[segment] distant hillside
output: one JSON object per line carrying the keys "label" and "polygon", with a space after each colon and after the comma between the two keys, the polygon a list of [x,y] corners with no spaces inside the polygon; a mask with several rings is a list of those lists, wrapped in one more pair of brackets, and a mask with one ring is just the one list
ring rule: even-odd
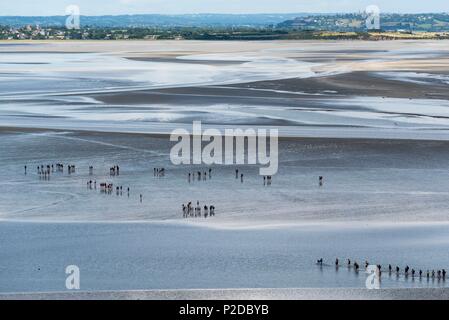
{"label": "distant hillside", "polygon": [[[293,14],[195,14],[173,15],[146,14],[138,15],[100,16],[81,16],[81,22],[83,26],[104,27],[201,27],[230,27],[234,26],[239,27],[243,26],[254,27],[264,27],[281,23],[281,22],[311,14],[298,13]],[[0,25],[14,27],[20,27],[28,25],[53,26],[64,26],[66,17],[62,16],[37,17],[9,16],[0,16]]]}
{"label": "distant hillside", "polygon": [[[299,16],[294,19],[288,20],[277,25],[280,28],[306,30],[320,30],[344,32],[362,32],[366,31],[366,23],[365,25],[366,16],[361,13],[356,14],[317,15],[307,16]],[[427,14],[381,14],[381,29],[385,31],[416,31],[439,32],[449,31],[449,14],[443,13],[431,13]]]}

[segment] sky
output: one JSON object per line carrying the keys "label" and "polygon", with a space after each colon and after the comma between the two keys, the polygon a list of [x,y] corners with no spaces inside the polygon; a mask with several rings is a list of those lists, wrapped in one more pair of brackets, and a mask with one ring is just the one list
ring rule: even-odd
{"label": "sky", "polygon": [[316,13],[325,12],[329,13],[342,12],[352,12],[363,11],[369,5],[377,5],[384,12],[416,13],[421,12],[449,12],[449,0],[372,0],[368,1],[362,0],[235,0],[13,0],[0,0],[0,16],[11,15],[65,15],[65,8],[69,5],[78,5],[82,15],[102,15],[135,14],[153,13],[166,14],[201,13],[292,13],[307,12]]}

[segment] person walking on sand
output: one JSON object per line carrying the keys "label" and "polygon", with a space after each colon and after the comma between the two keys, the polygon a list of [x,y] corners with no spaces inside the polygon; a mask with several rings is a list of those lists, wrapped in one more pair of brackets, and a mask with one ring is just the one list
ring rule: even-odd
{"label": "person walking on sand", "polygon": [[337,257],[335,261],[335,266],[338,267],[339,265],[339,260]]}
{"label": "person walking on sand", "polygon": [[443,281],[446,277],[446,270],[444,269],[442,269],[442,275]]}
{"label": "person walking on sand", "polygon": [[235,171],[236,175],[236,179],[238,179],[238,175],[239,171],[237,168]]}
{"label": "person walking on sand", "polygon": [[195,218],[201,215],[201,210],[200,203],[197,199],[196,204],[196,206],[194,210],[195,212]]}
{"label": "person walking on sand", "polygon": [[324,182],[323,179],[324,179],[323,176],[319,176],[319,186],[322,187]]}
{"label": "person walking on sand", "polygon": [[140,195],[140,202],[141,204],[143,200],[143,196],[141,193]]}
{"label": "person walking on sand", "polygon": [[204,217],[207,218],[208,216],[208,208],[206,204],[204,207]]}
{"label": "person walking on sand", "polygon": [[396,267],[396,273],[399,274],[400,270],[400,269],[397,265]]}
{"label": "person walking on sand", "polygon": [[25,164],[24,169],[25,176],[27,173],[27,167]]}
{"label": "person walking on sand", "polygon": [[351,261],[349,258],[347,261],[347,266],[350,267],[351,265]]}
{"label": "person walking on sand", "polygon": [[241,182],[242,184],[244,180],[243,179],[244,175],[242,173],[241,176]]}
{"label": "person walking on sand", "polygon": [[392,267],[390,263],[388,269],[389,269],[389,273],[393,272],[392,271]]}
{"label": "person walking on sand", "polygon": [[192,202],[189,202],[187,205],[187,215],[188,217],[192,217]]}

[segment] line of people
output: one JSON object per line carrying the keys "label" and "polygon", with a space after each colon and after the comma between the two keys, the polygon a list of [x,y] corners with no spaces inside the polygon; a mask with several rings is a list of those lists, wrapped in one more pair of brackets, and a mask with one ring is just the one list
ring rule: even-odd
{"label": "line of people", "polygon": [[[404,269],[404,274],[407,278],[409,275],[413,278],[417,276],[417,277],[421,278],[424,276],[428,279],[441,279],[445,280],[446,278],[446,273],[447,273],[445,269],[435,271],[435,270],[429,271],[431,270],[427,270],[425,274],[424,273],[422,269],[418,270],[418,271],[412,268],[412,269],[407,265]],[[399,266],[396,266],[394,270],[391,264],[388,267],[389,274],[395,273],[395,274],[399,276],[401,274],[401,270]]]}
{"label": "line of people", "polygon": [[[436,270],[429,271],[428,269],[425,274],[422,269],[418,270],[411,268],[407,265],[404,269],[404,273],[401,273],[401,269],[398,265],[394,268],[390,263],[388,266],[388,272],[390,275],[394,273],[398,276],[402,274],[406,277],[411,276],[412,278],[419,277],[420,279],[425,276],[428,279],[439,279],[445,280],[447,273],[445,269],[434,271]],[[358,272],[361,266],[355,261],[352,262],[350,259],[347,259],[346,264],[347,268],[354,268],[355,271]],[[377,273],[380,277],[383,271],[382,266],[376,263]],[[334,264],[337,268],[343,265],[337,257]],[[317,260],[317,265],[323,266],[323,258]],[[368,261],[365,261],[365,269],[367,269],[370,264]]]}
{"label": "line of people", "polygon": [[[42,179],[49,180],[52,173],[63,173],[64,171],[64,165],[60,163],[55,164],[57,165],[53,164],[43,165],[37,166],[37,173],[40,179]],[[67,165],[67,170],[68,174],[72,174],[76,172],[76,166],[74,165]],[[26,165],[24,166],[25,176],[27,173],[27,166]]]}
{"label": "line of people", "polygon": [[53,173],[54,171],[54,165],[42,165],[37,167],[37,171],[38,175],[50,175],[52,171]]}
{"label": "line of people", "polygon": [[197,201],[197,203],[196,207],[193,207],[192,202],[190,202],[186,205],[182,203],[182,208],[183,218],[200,218],[204,216],[204,218],[211,217],[215,216],[215,206],[211,205],[209,207],[206,205],[204,205],[203,209],[200,205],[199,201]]}
{"label": "line of people", "polygon": [[[53,165],[55,164],[50,164],[37,166],[37,173],[41,179],[46,179],[46,180],[50,179],[50,175],[56,171],[57,172],[63,172],[64,165],[63,167],[63,165],[58,163],[59,164]],[[24,166],[25,176],[27,173],[27,166],[26,165]]]}
{"label": "line of people", "polygon": [[[41,165],[37,166],[37,173],[40,177],[41,178],[49,178],[49,176],[53,173],[57,172],[58,173],[63,173],[64,171],[64,164],[60,163],[55,163],[57,164],[53,164]],[[75,165],[67,165],[68,173],[69,174],[75,173],[76,169]],[[25,165],[24,168],[24,174],[27,175],[28,169],[27,165]]]}

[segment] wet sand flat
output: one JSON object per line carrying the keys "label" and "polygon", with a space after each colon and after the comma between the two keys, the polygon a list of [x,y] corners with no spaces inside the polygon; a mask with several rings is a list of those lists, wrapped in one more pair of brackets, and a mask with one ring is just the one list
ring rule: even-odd
{"label": "wet sand flat", "polygon": [[[446,298],[446,281],[386,275],[382,288],[408,288],[404,290],[364,291],[366,274],[330,267],[335,258],[405,266],[426,270],[448,268],[449,178],[449,66],[447,41],[294,41],[238,42],[167,41],[49,42],[0,43],[0,178],[3,186],[0,195],[0,292],[64,292],[65,266],[72,264],[81,266],[83,294],[61,294],[61,298],[162,298],[166,299],[203,298],[211,292],[217,298],[358,299]],[[188,182],[188,172],[207,171],[209,166],[195,165],[174,166],[170,160],[170,131],[181,128],[190,129],[193,121],[202,121],[204,128],[277,128],[280,133],[279,171],[271,186],[264,185],[258,166],[212,166],[210,179]],[[183,219],[181,205],[190,202],[216,206],[216,217]],[[56,172],[47,180],[38,175],[36,166],[59,163],[76,165],[76,173]],[[122,186],[127,191],[104,193],[86,184],[90,180]],[[58,294],[0,296],[4,298],[58,298]],[[110,176],[110,167],[120,164],[121,176]],[[166,168],[165,177],[155,177],[154,168]],[[328,263],[321,269],[314,263],[321,256]],[[243,181],[235,178],[235,169],[244,174]],[[324,176],[324,185],[319,187],[318,176]]]}
{"label": "wet sand flat", "polygon": [[[446,41],[383,41],[379,42],[301,41],[236,42],[168,41],[119,41],[111,43],[94,41],[90,42],[35,42],[15,47],[13,52],[8,45],[1,47],[4,83],[0,91],[0,100],[4,106],[0,115],[0,124],[27,127],[36,122],[36,127],[69,128],[91,126],[91,130],[114,125],[121,131],[134,131],[133,126],[148,127],[149,132],[160,133],[155,127],[185,125],[195,120],[212,125],[230,125],[275,126],[288,129],[290,135],[304,135],[302,128],[314,126],[318,129],[310,135],[321,136],[330,127],[351,129],[347,136],[366,137],[364,133],[353,128],[370,129],[389,136],[393,131],[419,139],[422,130],[434,130],[435,138],[449,129],[449,122],[445,110],[449,83]],[[311,57],[321,61],[310,62]]]}
{"label": "wet sand flat", "polygon": [[[221,86],[213,86],[164,89],[92,95],[93,97],[105,103],[121,105],[126,104],[158,104],[162,103],[195,104],[205,105],[218,103],[224,99],[230,103],[239,103],[253,105],[284,105],[309,106],[322,104],[319,94],[337,99],[347,96],[367,96],[412,99],[440,99],[449,100],[448,86],[443,84],[433,84],[432,87],[386,79],[369,72],[354,72],[339,75],[302,79],[290,79],[267,81]],[[302,95],[298,96],[299,91]]]}
{"label": "wet sand flat", "polygon": [[[0,174],[5,190],[0,196],[0,218],[8,220],[57,221],[136,221],[181,220],[181,204],[197,200],[218,207],[217,219],[186,221],[202,225],[240,227],[296,224],[304,222],[349,221],[397,222],[414,221],[449,221],[447,197],[449,168],[447,161],[448,141],[424,141],[408,140],[299,138],[281,139],[279,149],[279,171],[270,187],[264,186],[258,166],[212,165],[213,173],[210,180],[188,182],[188,172],[206,171],[208,167],[203,165],[174,166],[169,159],[170,148],[175,144],[165,135],[40,130],[36,131],[5,128],[0,143],[2,149]],[[36,171],[36,166],[59,162],[76,164],[77,174],[55,173],[48,182],[40,179]],[[104,195],[99,191],[86,188],[86,183],[89,179],[132,188],[130,196]],[[117,164],[122,167],[123,174],[119,177],[110,177],[108,169]],[[165,167],[168,175],[161,179],[155,178],[152,170],[156,167]],[[234,170],[239,167],[245,178],[243,183],[235,177]],[[325,184],[321,189],[318,185],[318,179],[321,175],[325,177]],[[87,168],[94,165],[94,174],[90,176]],[[144,203],[138,201],[138,194],[144,194]],[[23,165],[28,166],[28,174],[24,176]]]}

